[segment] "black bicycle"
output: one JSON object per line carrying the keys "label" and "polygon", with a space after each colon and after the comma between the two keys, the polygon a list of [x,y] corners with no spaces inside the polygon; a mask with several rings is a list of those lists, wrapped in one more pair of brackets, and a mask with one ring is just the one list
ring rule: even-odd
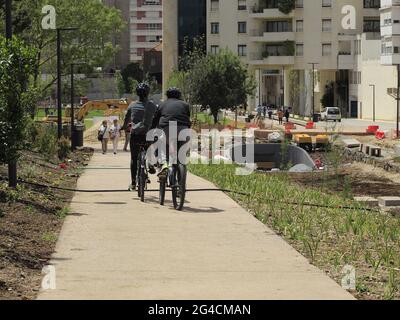
{"label": "black bicycle", "polygon": [[149,179],[146,161],[147,149],[147,145],[140,145],[140,149],[138,161],[137,184],[138,197],[140,198],[141,202],[144,202],[144,198],[145,192],[147,189],[147,187]]}
{"label": "black bicycle", "polygon": [[167,187],[171,188],[172,193],[172,197],[174,208],[179,211],[182,211],[184,206],[186,194],[186,187],[187,169],[185,165],[181,164],[174,164],[168,171],[168,176],[159,178],[160,188],[159,195],[160,205],[164,205],[165,201],[165,195]]}

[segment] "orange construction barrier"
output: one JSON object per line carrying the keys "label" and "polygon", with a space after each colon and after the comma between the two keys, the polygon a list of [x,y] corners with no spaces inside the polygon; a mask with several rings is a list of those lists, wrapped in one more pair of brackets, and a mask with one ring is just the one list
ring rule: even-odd
{"label": "orange construction barrier", "polygon": [[366,131],[367,133],[372,134],[376,134],[379,129],[379,126],[378,126],[372,125],[374,126],[368,126],[367,130]]}
{"label": "orange construction barrier", "polygon": [[375,136],[378,140],[382,140],[386,138],[386,136],[385,132],[381,131],[377,131],[375,134]]}
{"label": "orange construction barrier", "polygon": [[315,126],[314,122],[310,121],[311,122],[308,122],[305,128],[308,129],[314,129],[315,127]]}

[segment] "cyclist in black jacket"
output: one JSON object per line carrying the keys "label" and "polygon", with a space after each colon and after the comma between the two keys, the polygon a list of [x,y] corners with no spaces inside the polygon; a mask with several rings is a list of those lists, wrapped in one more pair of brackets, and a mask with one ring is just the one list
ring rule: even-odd
{"label": "cyclist in black jacket", "polygon": [[[148,99],[150,91],[150,87],[145,83],[139,83],[136,89],[136,92],[140,100],[131,104],[128,108],[123,127],[121,130],[126,130],[131,123],[132,126],[130,143],[131,159],[131,179],[132,183],[130,187],[131,190],[136,189],[136,179],[138,167],[138,159],[141,145],[147,144],[146,139],[146,134],[151,128],[157,107],[153,102]],[[156,173],[154,167],[149,167],[149,173],[152,174]]]}
{"label": "cyclist in black jacket", "polygon": [[[168,166],[169,130],[170,122],[177,122],[177,137],[182,130],[187,129],[191,127],[191,123],[190,116],[191,118],[190,105],[180,99],[182,95],[178,88],[173,87],[168,89],[166,93],[168,99],[162,103],[159,107],[155,116],[158,121],[158,128],[164,131],[165,137],[166,135],[167,149],[166,161],[163,165],[159,173],[159,177],[164,175],[168,172],[169,164]],[[177,147],[176,153],[178,154],[180,146],[186,142],[176,141]]]}

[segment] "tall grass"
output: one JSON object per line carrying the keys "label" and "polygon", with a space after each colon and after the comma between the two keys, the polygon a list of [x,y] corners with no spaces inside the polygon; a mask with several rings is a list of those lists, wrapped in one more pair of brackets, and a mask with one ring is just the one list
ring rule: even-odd
{"label": "tall grass", "polygon": [[[400,246],[400,219],[382,213],[369,211],[358,203],[349,198],[349,193],[334,195],[327,194],[322,191],[294,184],[286,174],[270,175],[255,173],[249,176],[235,176],[235,167],[231,165],[191,165],[189,171],[212,182],[221,188],[248,193],[250,196],[231,195],[235,200],[245,207],[264,223],[272,227],[275,231],[286,239],[308,258],[314,264],[324,269],[328,269],[333,277],[339,282],[341,278],[341,268],[345,265],[350,264],[356,268],[359,282],[358,288],[360,295],[366,291],[375,293],[377,297],[384,299],[399,298]],[[329,206],[329,208],[307,206],[308,202],[323,206]],[[340,206],[350,206],[350,210],[341,209]]]}

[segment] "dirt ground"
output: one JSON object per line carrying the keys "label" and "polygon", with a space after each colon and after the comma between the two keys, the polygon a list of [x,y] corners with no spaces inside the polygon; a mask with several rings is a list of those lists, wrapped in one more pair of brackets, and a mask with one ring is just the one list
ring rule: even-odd
{"label": "dirt ground", "polygon": [[[39,291],[42,277],[41,270],[49,260],[54,248],[65,217],[68,213],[67,207],[74,193],[21,184],[16,190],[7,189],[7,183],[4,179],[7,171],[6,167],[0,165],[0,300],[17,299],[34,299]],[[27,151],[19,162],[19,177],[26,181],[48,185],[63,187],[74,188],[80,173],[80,168],[88,163],[93,152],[91,149],[83,149],[72,154],[70,160],[66,162],[65,169],[58,161],[48,162],[38,153]]]}

